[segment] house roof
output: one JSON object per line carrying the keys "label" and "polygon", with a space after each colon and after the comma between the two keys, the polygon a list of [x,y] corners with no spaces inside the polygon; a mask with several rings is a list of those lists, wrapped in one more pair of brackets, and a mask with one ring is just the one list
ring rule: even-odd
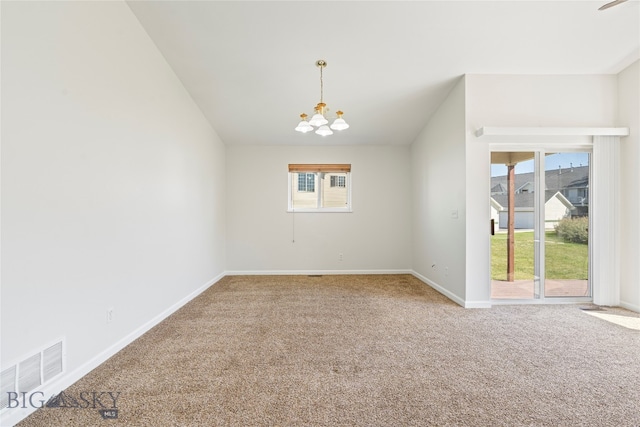
{"label": "house roof", "polygon": [[581,188],[587,186],[589,181],[589,166],[579,166],[577,167],[563,168],[559,170],[552,170],[546,171],[545,181],[547,190],[548,189]]}
{"label": "house roof", "polygon": [[492,195],[494,193],[500,194],[501,193],[505,193],[507,192],[507,188],[506,187],[503,183],[499,182],[496,185],[492,186],[491,191]]}
{"label": "house roof", "polygon": [[[546,171],[545,178],[546,190],[556,190],[568,188],[580,188],[588,186],[589,176],[589,166],[577,166]],[[534,182],[534,175],[532,171],[528,173],[514,174],[515,182],[514,184],[516,189],[521,188],[527,184]],[[491,177],[491,192],[495,193],[494,189],[504,188],[506,194],[507,184],[507,176]]]}
{"label": "house roof", "polygon": [[[637,59],[640,48],[640,3],[630,0],[605,11],[596,10],[607,1],[350,1],[336,2],[314,1],[131,1],[127,4],[226,145],[266,145],[352,145],[411,144],[463,74],[520,74],[561,75],[616,74]],[[319,58],[328,61],[324,73],[324,100],[331,111],[342,110],[350,128],[325,139],[312,133],[303,135],[293,130],[301,113],[311,114],[320,97],[319,69],[314,65]]]}
{"label": "house roof", "polygon": [[[535,193],[516,193],[514,196],[514,208],[534,208]],[[545,204],[551,199],[555,197],[557,198],[570,209],[574,208],[573,204],[557,190],[547,190],[545,193]],[[507,209],[507,194],[502,195],[492,195],[492,199],[504,209]]]}

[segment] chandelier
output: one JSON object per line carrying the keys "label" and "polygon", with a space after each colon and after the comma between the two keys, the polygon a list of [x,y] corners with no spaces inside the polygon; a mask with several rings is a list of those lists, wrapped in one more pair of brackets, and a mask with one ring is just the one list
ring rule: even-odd
{"label": "chandelier", "polygon": [[315,133],[322,136],[332,135],[334,130],[340,131],[349,128],[349,126],[342,117],[343,113],[342,111],[336,111],[336,115],[337,117],[330,126],[326,126],[329,122],[325,116],[325,114],[328,110],[326,105],[323,100],[323,70],[327,65],[326,60],[316,60],[316,66],[320,68],[320,102],[316,105],[314,114],[309,121],[306,120],[308,115],[304,113],[300,114],[301,120],[295,129],[295,130],[303,133],[313,131],[315,127]]}

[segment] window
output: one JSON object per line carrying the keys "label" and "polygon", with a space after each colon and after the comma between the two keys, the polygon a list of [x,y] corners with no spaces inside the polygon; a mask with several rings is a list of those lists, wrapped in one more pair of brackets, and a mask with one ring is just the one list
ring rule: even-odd
{"label": "window", "polygon": [[298,185],[297,192],[315,192],[315,174],[311,173],[298,173]]}
{"label": "window", "polygon": [[347,164],[289,164],[289,180],[288,211],[293,212],[351,212],[351,189],[350,183],[351,165]]}
{"label": "window", "polygon": [[331,175],[330,178],[330,186],[333,187],[346,187],[346,178],[345,176],[337,175]]}

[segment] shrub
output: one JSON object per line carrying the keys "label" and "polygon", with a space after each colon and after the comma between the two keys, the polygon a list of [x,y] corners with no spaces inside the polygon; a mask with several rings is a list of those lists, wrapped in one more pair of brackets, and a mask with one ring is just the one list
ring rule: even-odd
{"label": "shrub", "polygon": [[588,217],[578,217],[576,218],[566,218],[561,220],[555,227],[556,234],[565,241],[570,242],[588,244],[588,223],[589,225]]}

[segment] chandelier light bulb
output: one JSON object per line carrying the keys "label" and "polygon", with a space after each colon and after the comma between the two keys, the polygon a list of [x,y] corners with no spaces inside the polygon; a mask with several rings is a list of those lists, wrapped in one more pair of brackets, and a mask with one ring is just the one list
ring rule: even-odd
{"label": "chandelier light bulb", "polygon": [[321,114],[320,113],[316,113],[311,119],[308,123],[312,126],[320,127],[318,126],[326,125],[328,122],[325,117]]}
{"label": "chandelier light bulb", "polygon": [[331,129],[340,131],[349,128],[349,126],[344,119],[342,119],[343,112],[341,111],[337,111],[336,113],[337,117],[334,121],[330,127]]}
{"label": "chandelier light bulb", "polygon": [[327,105],[321,102],[320,101],[315,108],[316,113],[311,119],[309,123],[313,126],[318,127],[324,125],[328,123],[328,121],[324,116],[324,110],[326,106]]}
{"label": "chandelier light bulb", "polygon": [[301,119],[300,123],[299,123],[295,129],[297,131],[304,133],[308,132],[313,130],[313,127],[306,120],[307,114],[304,113],[300,115]]}
{"label": "chandelier light bulb", "polygon": [[317,129],[315,133],[319,135],[324,136],[332,135],[333,133],[329,127],[325,125],[322,125]]}

